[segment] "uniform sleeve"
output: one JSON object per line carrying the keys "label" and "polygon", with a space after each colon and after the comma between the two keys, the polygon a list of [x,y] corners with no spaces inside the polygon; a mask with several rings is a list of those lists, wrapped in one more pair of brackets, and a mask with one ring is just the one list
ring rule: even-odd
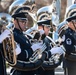
{"label": "uniform sleeve", "polygon": [[0,45],[0,50],[4,49],[3,48],[2,42]]}
{"label": "uniform sleeve", "polygon": [[65,35],[65,39],[64,40],[63,45],[65,49],[67,54],[69,54],[74,51],[75,47],[74,49],[74,39],[69,35]]}
{"label": "uniform sleeve", "polygon": [[18,59],[24,61],[28,60],[31,55],[33,54],[33,49],[32,51],[31,46],[27,39],[25,37],[18,34],[14,33],[14,37],[16,42],[20,45],[21,51],[22,52],[18,55]]}

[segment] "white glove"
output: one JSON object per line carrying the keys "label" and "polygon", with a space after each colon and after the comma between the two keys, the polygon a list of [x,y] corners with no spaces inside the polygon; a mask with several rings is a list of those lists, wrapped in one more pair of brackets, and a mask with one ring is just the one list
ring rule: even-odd
{"label": "white glove", "polygon": [[40,35],[44,34],[44,30],[42,29],[39,30],[40,34]]}
{"label": "white glove", "polygon": [[36,50],[42,48],[42,44],[44,43],[41,42],[39,43],[34,44],[36,43],[34,43],[31,47],[34,52]]}
{"label": "white glove", "polygon": [[21,53],[21,49],[19,45],[20,44],[16,44],[16,55],[20,54]]}
{"label": "white glove", "polygon": [[60,47],[55,47],[50,50],[50,51],[52,55],[55,54],[64,54],[64,52],[62,48]]}
{"label": "white glove", "polygon": [[2,34],[0,36],[0,43],[2,43],[4,39],[7,39],[5,38],[9,37],[10,32],[7,28],[6,31],[5,29],[3,33],[2,31]]}

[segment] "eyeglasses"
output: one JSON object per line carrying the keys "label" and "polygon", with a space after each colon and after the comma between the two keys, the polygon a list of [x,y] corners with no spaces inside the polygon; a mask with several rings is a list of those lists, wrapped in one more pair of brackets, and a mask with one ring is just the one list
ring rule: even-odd
{"label": "eyeglasses", "polygon": [[72,20],[72,22],[76,23],[76,20]]}
{"label": "eyeglasses", "polygon": [[51,26],[45,26],[50,29],[51,29]]}
{"label": "eyeglasses", "polygon": [[19,22],[23,23],[21,24],[26,24],[27,21],[25,20],[19,20]]}
{"label": "eyeglasses", "polygon": [[16,19],[21,20],[26,20],[27,21],[29,19],[25,18],[16,17]]}
{"label": "eyeglasses", "polygon": [[42,24],[42,25],[48,27],[46,28],[51,28],[51,26],[46,24]]}

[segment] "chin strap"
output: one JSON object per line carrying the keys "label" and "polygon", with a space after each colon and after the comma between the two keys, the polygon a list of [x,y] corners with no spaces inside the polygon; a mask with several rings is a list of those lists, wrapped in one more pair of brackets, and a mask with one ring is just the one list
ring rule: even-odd
{"label": "chin strap", "polygon": [[16,19],[19,27],[21,31],[23,31],[21,27],[20,26],[18,19]]}
{"label": "chin strap", "polygon": [[73,21],[72,22],[72,23],[75,29],[75,33],[76,31],[76,27]]}

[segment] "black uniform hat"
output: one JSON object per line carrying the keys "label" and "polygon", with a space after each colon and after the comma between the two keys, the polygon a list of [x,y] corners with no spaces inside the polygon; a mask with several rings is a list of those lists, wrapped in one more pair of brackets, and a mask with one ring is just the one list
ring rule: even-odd
{"label": "black uniform hat", "polygon": [[18,7],[14,12],[12,16],[12,17],[16,19],[27,20],[28,11],[27,13],[28,8],[25,6],[21,7]]}
{"label": "black uniform hat", "polygon": [[13,15],[11,16],[16,19],[27,20],[27,14],[29,13],[25,12],[20,12],[22,13],[17,13]]}
{"label": "black uniform hat", "polygon": [[37,22],[38,26],[42,25],[43,26],[50,26],[51,20],[42,20]]}
{"label": "black uniform hat", "polygon": [[76,15],[74,16],[72,16],[66,19],[66,21],[71,22],[69,21],[76,20]]}
{"label": "black uniform hat", "polygon": [[43,12],[39,14],[38,17],[38,21],[37,22],[38,26],[42,26],[40,25],[45,26],[51,26],[51,15],[47,12]]}

